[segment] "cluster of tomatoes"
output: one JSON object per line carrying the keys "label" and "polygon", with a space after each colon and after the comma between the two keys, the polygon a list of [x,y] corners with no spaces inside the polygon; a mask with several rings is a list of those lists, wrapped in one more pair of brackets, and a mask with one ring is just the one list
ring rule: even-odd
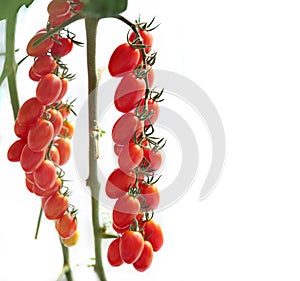
{"label": "cluster of tomatoes", "polygon": [[136,270],[142,272],[149,268],[152,262],[154,251],[158,251],[163,243],[163,235],[160,225],[153,220],[153,211],[159,206],[160,195],[154,179],[156,171],[160,168],[162,161],[161,149],[163,145],[163,139],[153,137],[154,129],[153,125],[158,118],[160,93],[151,88],[154,80],[152,66],[155,60],[156,53],[151,53],[153,38],[146,25],[137,23],[135,31],[128,35],[128,42],[117,47],[111,56],[108,67],[110,74],[114,77],[121,77],[114,96],[114,104],[117,110],[123,113],[113,126],[112,133],[112,138],[115,144],[114,151],[118,158],[118,168],[113,171],[108,178],[105,189],[107,196],[112,199],[116,199],[112,214],[114,230],[119,234],[118,238],[111,242],[107,254],[109,263],[113,266],[119,266],[124,263],[132,264]]}
{"label": "cluster of tomatoes", "polygon": [[[29,76],[32,80],[37,82],[36,95],[23,103],[18,112],[14,127],[14,132],[19,139],[10,146],[7,154],[9,161],[20,162],[21,166],[25,173],[25,180],[27,189],[41,198],[43,211],[47,219],[55,221],[55,227],[64,244],[68,246],[76,245],[78,239],[76,209],[68,202],[69,188],[64,185],[64,172],[61,166],[67,163],[71,154],[71,140],[73,136],[74,128],[68,118],[72,110],[72,103],[62,101],[66,94],[71,76],[68,72],[67,66],[61,62],[61,58],[68,54],[73,49],[73,41],[69,37],[69,32],[60,32],[36,45],[34,43],[46,33],[46,29],[42,29],[35,34],[27,45],[27,52],[29,56],[34,57],[34,62],[29,71]],[[71,6],[70,2],[52,0],[48,6],[50,25],[54,26],[50,20],[54,16],[53,11],[57,11],[58,7]],[[63,17],[59,13],[56,18]]]}

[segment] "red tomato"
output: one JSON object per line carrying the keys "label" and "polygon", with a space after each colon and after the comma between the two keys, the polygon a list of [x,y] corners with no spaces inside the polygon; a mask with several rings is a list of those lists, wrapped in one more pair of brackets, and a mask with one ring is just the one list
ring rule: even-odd
{"label": "red tomato", "polygon": [[153,210],[157,209],[158,206],[160,201],[160,195],[158,189],[155,185],[152,184],[140,183],[139,186],[141,190],[141,194],[138,197],[141,203],[141,207],[146,210]]}
{"label": "red tomato", "polygon": [[59,138],[54,141],[54,145],[55,145],[59,152],[60,160],[59,165],[63,165],[67,163],[70,157],[71,153],[71,145],[69,140],[67,139]]}
{"label": "red tomato", "polygon": [[43,189],[47,189],[51,187],[55,184],[57,178],[56,173],[56,168],[52,161],[48,160],[44,160],[39,167],[35,170],[33,175],[35,184],[39,186],[39,187]]}
{"label": "red tomato", "polygon": [[7,157],[9,161],[14,162],[19,162],[20,160],[21,154],[24,147],[27,143],[28,142],[24,139],[20,139],[16,141],[9,147],[7,154]]}
{"label": "red tomato", "polygon": [[[72,51],[73,47],[73,43],[71,39],[63,37],[59,38],[56,38],[56,39],[58,42],[54,42],[54,43],[51,49],[51,53],[55,56],[59,56],[62,57],[68,54]],[[59,42],[61,43],[59,45],[58,41]]]}
{"label": "red tomato", "polygon": [[77,13],[81,11],[82,10],[84,6],[83,3],[79,2],[82,0],[73,0],[74,3],[79,3],[73,6],[73,11]]}
{"label": "red tomato", "polygon": [[37,86],[36,91],[36,96],[40,103],[44,105],[50,105],[55,102],[58,97],[60,94],[62,87],[62,83],[60,78],[54,74],[49,73],[41,78]]}
{"label": "red tomato", "polygon": [[61,79],[62,86],[61,91],[59,95],[56,100],[56,102],[60,102],[65,95],[68,89],[68,79]]}
{"label": "red tomato", "polygon": [[34,81],[37,82],[40,80],[41,76],[39,76],[33,72],[32,66],[29,71],[29,78]]}
{"label": "red tomato", "polygon": [[48,54],[41,56],[36,59],[32,67],[32,70],[37,77],[40,77],[53,72],[57,66],[57,64],[56,62],[51,55],[46,55]]}
{"label": "red tomato", "polygon": [[38,120],[42,115],[45,109],[45,107],[39,102],[37,98],[33,97],[34,98],[31,98],[25,102],[23,104],[18,112],[18,114],[17,119],[19,124],[25,126],[29,126],[36,123]]}
{"label": "red tomato", "polygon": [[27,173],[26,171],[25,175],[26,179],[27,180],[32,183],[34,183],[34,181],[33,172],[32,172]]}
{"label": "red tomato", "polygon": [[44,115],[46,120],[48,120],[52,123],[54,131],[53,136],[54,137],[56,137],[60,131],[63,125],[63,118],[60,112],[54,109],[50,108],[49,108]]}
{"label": "red tomato", "polygon": [[129,43],[124,43],[116,48],[111,56],[110,61],[109,59],[108,69],[111,75],[111,76],[115,77],[118,76],[122,76],[127,73],[131,71],[136,67],[140,57],[140,53],[138,49],[135,49],[128,44]]}
{"label": "red tomato", "polygon": [[31,150],[30,149],[27,144],[26,144],[23,149],[20,158],[20,162],[22,169],[26,172],[33,172],[43,161],[44,160],[46,151],[44,150],[38,152],[34,152]]}
{"label": "red tomato", "polygon": [[43,119],[39,119],[41,120],[32,128],[29,131],[27,139],[28,143],[28,146],[32,151],[37,152],[44,150],[50,143],[53,138],[54,134],[54,131],[53,126],[51,122]]}
{"label": "red tomato", "polygon": [[53,162],[58,165],[59,165],[60,159],[59,151],[58,150],[56,146],[52,145],[50,149],[50,154],[49,152],[50,160]]}
{"label": "red tomato", "polygon": [[48,187],[50,188],[44,189],[40,188],[37,184],[34,184],[33,187],[33,191],[35,194],[36,195],[42,197],[47,197],[52,196],[52,195],[57,193],[60,189],[62,185],[62,183],[61,179],[57,177],[56,181],[53,186]]}
{"label": "red tomato", "polygon": [[112,226],[115,231],[120,234],[121,234],[128,230],[129,227],[128,226],[121,228],[117,226],[113,223]]}
{"label": "red tomato", "polygon": [[14,124],[14,131],[17,137],[18,136],[20,138],[25,138],[23,139],[27,138],[30,127],[28,126],[21,125],[18,121],[18,119],[17,119]]}
{"label": "red tomato", "polygon": [[157,151],[146,149],[144,149],[143,152],[146,159],[145,163],[144,161],[145,166],[147,169],[148,170],[154,171],[159,169],[161,165],[162,161],[162,156],[160,152],[161,151]]}
{"label": "red tomato", "polygon": [[[139,33],[143,41],[142,44],[147,46],[147,48],[145,48],[146,53],[150,52],[153,42],[153,37],[151,33],[145,30],[139,30]],[[136,38],[136,34],[133,32],[132,32],[129,37],[129,41],[133,43]],[[137,44],[141,44],[141,41],[138,41],[134,43]]]}
{"label": "red tomato", "polygon": [[125,173],[127,173],[138,167],[140,163],[143,158],[143,149],[138,145],[134,143],[131,142],[126,145],[125,145],[120,154],[118,159],[118,163],[121,170]]}
{"label": "red tomato", "polygon": [[52,27],[56,27],[61,24],[63,23],[72,17],[73,13],[71,12],[67,13],[66,15],[62,16],[49,15],[49,23],[51,26]]}
{"label": "red tomato", "polygon": [[120,169],[115,169],[110,175],[107,180],[105,190],[108,197],[112,199],[118,198],[128,192],[129,187],[133,185],[135,182],[135,173],[131,172],[127,174],[123,173]]}
{"label": "red tomato", "polygon": [[33,193],[34,191],[34,183],[30,182],[26,177],[25,182],[26,186],[29,192]]}
{"label": "red tomato", "polygon": [[112,217],[113,219],[113,223],[119,228],[121,228],[128,227],[140,212],[140,203],[138,199],[130,196],[128,194],[121,196],[116,202],[113,209]]}
{"label": "red tomato", "polygon": [[74,132],[74,128],[73,124],[69,121],[65,120],[64,122],[63,120],[63,125],[59,133],[59,137],[67,138],[72,139]]}
{"label": "red tomato", "polygon": [[153,248],[153,251],[157,251],[162,247],[163,243],[163,235],[162,230],[159,224],[152,220],[145,222],[143,227],[144,231],[144,236],[145,240],[149,241],[151,244]]}
{"label": "red tomato", "polygon": [[52,46],[54,42],[51,37],[43,41],[39,44],[35,46],[32,45],[40,38],[43,37],[46,33],[46,31],[40,31],[40,32],[34,35],[29,42],[26,49],[27,53],[29,56],[38,57],[44,55]]}
{"label": "red tomato", "polygon": [[76,218],[72,215],[68,213],[66,213],[60,218],[56,221],[56,228],[60,237],[64,239],[67,238],[71,237],[76,231],[77,229],[77,222]]}
{"label": "red tomato", "polygon": [[45,215],[49,220],[53,220],[58,219],[64,215],[68,208],[68,201],[67,197],[64,196],[59,193],[56,193],[50,197],[49,198],[44,200],[44,207],[43,207]]}
{"label": "red tomato", "polygon": [[108,262],[109,262],[111,266],[119,266],[124,263],[120,255],[119,246],[120,242],[120,238],[116,238],[118,239],[113,240],[110,244],[108,248],[107,254]]}
{"label": "red tomato", "polygon": [[120,240],[119,248],[120,254],[121,257],[124,262],[129,264],[133,263],[138,260],[143,250],[144,244],[143,236],[138,232],[129,230],[124,233],[123,234]]}
{"label": "red tomato", "polygon": [[126,113],[134,109],[138,104],[145,94],[146,86],[144,79],[142,79],[136,78],[134,74],[128,74],[123,77],[118,86],[115,93],[114,98],[114,104],[117,110],[121,112]]}
{"label": "red tomato", "polygon": [[142,272],[143,272],[149,268],[152,262],[153,258],[153,249],[151,243],[148,241],[144,241],[144,247],[142,252],[140,256],[133,264],[134,267],[137,271]]}
{"label": "red tomato", "polygon": [[[145,120],[145,126],[149,126],[151,124],[149,123],[154,124],[158,118],[160,110],[159,107],[158,102],[152,99],[149,99],[148,102],[148,108],[147,112],[148,114],[152,113],[151,114],[148,119]],[[139,105],[138,113],[140,114],[144,111],[146,111],[145,102],[144,98]]]}
{"label": "red tomato", "polygon": [[122,150],[124,146],[116,144],[114,146],[114,151],[117,156],[119,155]]}
{"label": "red tomato", "polygon": [[150,89],[153,85],[154,81],[154,73],[153,68],[151,68],[148,73],[148,85]]}
{"label": "red tomato", "polygon": [[47,8],[47,12],[48,10],[49,15],[54,15],[52,16],[60,17],[64,16],[70,12],[71,6],[69,2],[67,1],[56,0],[52,0],[48,5]]}
{"label": "red tomato", "polygon": [[142,130],[143,123],[136,117],[134,113],[130,112],[127,113],[122,115],[116,122],[113,127],[112,132],[112,138],[115,143],[119,145],[124,145],[128,143],[133,137],[135,132],[137,132],[137,136]]}

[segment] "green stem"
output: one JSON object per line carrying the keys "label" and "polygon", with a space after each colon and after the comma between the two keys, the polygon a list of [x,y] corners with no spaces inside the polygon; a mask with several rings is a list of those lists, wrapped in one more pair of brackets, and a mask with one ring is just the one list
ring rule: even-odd
{"label": "green stem", "polygon": [[88,88],[89,92],[88,99],[89,127],[89,174],[86,182],[91,191],[92,215],[95,255],[95,271],[101,281],[107,281],[102,261],[102,230],[100,226],[99,213],[100,182],[98,176],[97,156],[98,148],[98,136],[97,115],[98,85],[98,80],[96,68],[96,38],[98,22],[98,19],[92,18],[87,18],[85,21],[87,44],[87,57],[88,79]]}
{"label": "green stem", "polygon": [[69,252],[68,248],[64,246],[60,239],[61,249],[62,247],[63,259],[63,267],[61,272],[57,280],[58,281],[62,280],[62,279],[64,275],[67,279],[67,281],[73,281],[72,273],[70,265]]}
{"label": "green stem", "polygon": [[43,212],[43,209],[41,205],[39,214],[37,224],[35,235],[35,237],[33,238],[37,239],[38,237],[39,230],[42,216]]}

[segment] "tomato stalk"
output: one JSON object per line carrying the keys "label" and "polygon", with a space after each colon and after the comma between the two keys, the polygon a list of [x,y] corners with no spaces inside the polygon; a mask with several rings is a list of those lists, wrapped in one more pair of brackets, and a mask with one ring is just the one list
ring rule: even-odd
{"label": "tomato stalk", "polygon": [[85,21],[87,44],[87,57],[88,79],[88,88],[89,92],[88,99],[89,139],[89,174],[86,183],[90,188],[91,192],[92,214],[92,218],[94,238],[95,262],[94,269],[96,273],[101,281],[107,281],[102,261],[102,248],[103,230],[100,225],[99,210],[100,182],[98,176],[97,156],[98,146],[98,136],[99,132],[97,124],[98,81],[96,66],[96,37],[97,33],[98,19],[92,18],[86,18]]}
{"label": "tomato stalk", "polygon": [[67,281],[71,281],[73,280],[71,268],[70,266],[69,251],[67,247],[65,247],[61,241],[60,239],[61,249],[62,247],[63,259],[63,267],[61,272],[57,279],[57,281],[61,281],[62,280],[65,275],[67,279]]}

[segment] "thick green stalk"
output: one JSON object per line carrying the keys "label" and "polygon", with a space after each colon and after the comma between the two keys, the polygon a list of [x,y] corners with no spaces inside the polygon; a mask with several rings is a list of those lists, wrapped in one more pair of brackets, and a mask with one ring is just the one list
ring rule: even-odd
{"label": "thick green stalk", "polygon": [[88,79],[88,87],[89,93],[88,98],[89,132],[89,174],[86,182],[90,189],[91,190],[92,216],[94,239],[95,255],[95,271],[101,281],[107,281],[102,261],[102,230],[100,226],[99,215],[99,206],[100,184],[98,176],[98,168],[97,163],[98,153],[98,141],[99,133],[97,124],[97,120],[98,80],[96,68],[96,38],[98,22],[98,19],[92,18],[88,18],[85,20],[87,44],[87,57]]}
{"label": "thick green stalk", "polygon": [[65,247],[61,241],[60,239],[61,249],[62,247],[63,259],[63,267],[61,272],[58,278],[57,277],[57,281],[61,281],[64,276],[66,277],[67,281],[73,281],[72,273],[70,263],[69,255],[69,251],[67,247]]}

